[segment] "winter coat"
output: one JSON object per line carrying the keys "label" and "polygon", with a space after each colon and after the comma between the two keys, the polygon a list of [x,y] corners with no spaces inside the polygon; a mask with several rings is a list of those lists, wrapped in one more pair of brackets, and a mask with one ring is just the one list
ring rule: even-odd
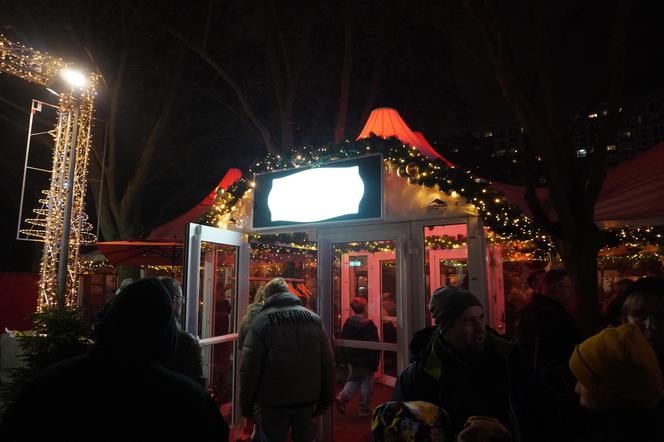
{"label": "winter coat", "polygon": [[280,407],[313,405],[317,402],[319,407],[325,407],[332,404],[334,397],[334,365],[329,341],[320,317],[304,307],[298,297],[288,292],[273,295],[267,299],[262,309],[252,321],[243,348],[240,372],[240,401],[242,416],[253,416],[254,405]]}
{"label": "winter coat", "polygon": [[439,332],[428,330],[417,337],[421,345],[424,335],[428,334],[432,337],[425,347],[415,348],[411,347],[411,352],[416,355],[416,361],[408,366],[399,376],[392,397],[392,401],[425,401],[433,403],[444,409],[449,415],[453,433],[457,434],[462,430],[467,419],[472,416],[484,416],[496,418],[506,425],[510,425],[510,381],[506,359],[492,350],[460,352],[449,345]]}
{"label": "winter coat", "polygon": [[263,307],[264,303],[263,302],[259,303],[252,303],[247,307],[247,311],[243,318],[241,319],[239,327],[238,340],[238,345],[240,349],[243,347],[249,328],[253,319],[260,311]]}
{"label": "winter coat", "polygon": [[214,403],[203,388],[184,376],[167,369],[155,362],[129,362],[99,348],[85,355],[69,359],[48,368],[22,390],[21,394],[8,409],[0,422],[0,438],[3,442],[51,440],[83,441],[156,440],[180,440],[215,441],[228,440],[228,428]]}
{"label": "winter coat", "polygon": [[[378,342],[379,338],[376,326],[372,320],[362,318],[355,316],[351,316],[345,322],[342,329],[342,339]],[[344,348],[343,352],[346,362],[355,367],[360,367],[364,368],[370,372],[374,372],[377,370],[380,357],[380,351],[354,348]]]}
{"label": "winter coat", "polygon": [[534,372],[539,372],[552,363],[566,366],[576,345],[581,342],[581,335],[576,323],[564,306],[547,296],[535,294],[527,305],[522,308],[518,315],[517,340],[521,353],[528,359]]}
{"label": "winter coat", "polygon": [[201,348],[196,337],[182,329],[178,329],[174,357],[173,370],[191,379],[203,387],[206,387],[206,380],[202,373],[202,367]]}

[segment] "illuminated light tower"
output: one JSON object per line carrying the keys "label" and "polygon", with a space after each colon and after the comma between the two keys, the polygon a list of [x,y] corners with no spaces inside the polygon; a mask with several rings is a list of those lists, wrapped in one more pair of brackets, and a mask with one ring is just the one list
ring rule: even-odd
{"label": "illuminated light tower", "polygon": [[25,220],[38,228],[20,231],[44,241],[44,246],[40,272],[38,311],[56,305],[60,308],[77,306],[78,286],[79,251],[81,245],[94,243],[95,238],[84,210],[84,200],[87,184],[87,173],[95,91],[95,83],[99,80],[96,74],[87,75],[74,69],[67,63],[60,59],[13,42],[0,35],[0,72],[4,72],[44,86],[59,97],[58,114],[49,191],[42,191],[46,197],[40,200],[42,208],[33,210],[39,217]]}

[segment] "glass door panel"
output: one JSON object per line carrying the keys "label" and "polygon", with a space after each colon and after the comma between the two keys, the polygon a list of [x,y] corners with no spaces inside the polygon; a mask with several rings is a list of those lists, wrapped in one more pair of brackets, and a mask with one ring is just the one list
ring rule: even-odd
{"label": "glass door panel", "polygon": [[428,308],[431,294],[440,287],[450,285],[467,289],[469,284],[468,258],[467,235],[467,224],[451,224],[449,225],[432,225],[423,227],[424,245],[424,258],[425,302],[424,308],[427,325],[435,325]]}
{"label": "glass door panel", "polygon": [[[203,373],[208,381],[208,388],[223,414],[227,422],[232,422],[233,383],[234,384],[233,368],[236,357],[233,335],[236,331],[236,323],[237,313],[236,308],[238,247],[201,240],[201,252],[199,276],[200,280],[199,303],[199,331],[201,329]],[[226,338],[226,342],[221,342],[212,338]]]}
{"label": "glass door panel", "polygon": [[199,337],[203,367],[203,375],[207,378],[208,390],[234,434],[240,430],[236,427],[238,415],[236,409],[238,360],[239,354],[235,342],[237,338],[237,323],[239,315],[243,314],[246,306],[248,290],[248,248],[241,234],[207,226],[188,224],[185,252],[185,287],[187,300],[186,311],[186,327],[188,331]]}
{"label": "glass door panel", "polygon": [[399,308],[397,302],[397,260],[394,240],[332,243],[332,274],[333,338],[337,375],[337,392],[346,412],[342,413],[337,409],[333,410],[333,422],[334,440],[350,440],[365,439],[370,433],[371,410],[376,406],[390,399],[397,373],[397,348]]}

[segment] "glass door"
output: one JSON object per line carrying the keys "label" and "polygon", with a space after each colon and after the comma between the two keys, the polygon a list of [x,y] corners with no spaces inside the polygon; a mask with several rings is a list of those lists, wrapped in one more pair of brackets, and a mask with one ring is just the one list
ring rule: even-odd
{"label": "glass door", "polygon": [[370,437],[371,410],[378,405],[390,400],[397,374],[407,363],[407,345],[410,339],[408,326],[410,290],[408,282],[410,229],[408,224],[386,224],[377,226],[319,230],[319,279],[321,286],[319,309],[332,339],[337,375],[337,405],[324,421],[322,434],[333,440],[365,440]]}
{"label": "glass door", "polygon": [[234,429],[240,418],[236,411],[238,383],[239,353],[236,344],[237,336],[237,324],[246,307],[248,291],[248,247],[241,233],[194,224],[188,224],[185,251],[186,330],[199,337],[202,352],[203,374],[207,380],[208,389],[226,421]]}

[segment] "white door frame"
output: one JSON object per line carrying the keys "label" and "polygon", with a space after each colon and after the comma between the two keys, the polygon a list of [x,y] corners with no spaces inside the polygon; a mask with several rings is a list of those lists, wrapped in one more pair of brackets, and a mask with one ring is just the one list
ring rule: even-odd
{"label": "white door frame", "polygon": [[[408,363],[408,347],[413,331],[411,321],[411,285],[409,280],[412,274],[411,269],[411,255],[412,250],[410,238],[411,232],[409,223],[382,224],[318,229],[318,260],[317,264],[318,272],[318,311],[330,335],[332,345],[347,346],[358,348],[393,351],[397,351],[397,371],[401,372]],[[371,241],[390,240],[395,241],[395,257],[397,265],[396,280],[397,326],[397,343],[380,343],[335,339],[333,335],[333,319],[332,254],[331,245],[337,243]],[[328,411],[322,421],[321,433],[325,441],[332,441],[332,412]]]}
{"label": "white door frame", "polygon": [[[239,320],[245,314],[248,301],[249,289],[249,247],[246,234],[203,225],[189,223],[186,228],[184,256],[183,286],[185,290],[186,304],[185,330],[198,337],[202,348],[228,342],[236,342],[238,337],[237,328]],[[199,304],[201,246],[204,241],[221,245],[237,247],[236,276],[236,300],[233,308],[235,317],[231,319],[230,323],[234,324],[234,329],[227,334],[220,336],[209,336],[212,332],[207,324],[210,318],[203,318],[202,331],[198,326]],[[231,422],[227,422],[233,434],[237,431],[241,431],[238,400],[239,394],[239,349],[234,348],[235,354],[233,372],[234,372]],[[203,309],[204,313],[213,311],[210,304],[214,300],[205,293]],[[213,271],[214,263],[205,262],[204,267],[206,271],[212,266]]]}
{"label": "white door frame", "polygon": [[411,278],[412,286],[412,300],[413,312],[412,323],[415,331],[422,329],[430,325],[426,321],[425,291],[426,285],[424,268],[424,253],[425,247],[423,229],[428,226],[438,226],[460,224],[465,224],[467,228],[468,271],[469,275],[469,291],[477,296],[487,312],[488,310],[488,300],[487,296],[484,242],[483,228],[480,218],[473,216],[464,216],[460,217],[442,218],[410,222],[413,253]]}

